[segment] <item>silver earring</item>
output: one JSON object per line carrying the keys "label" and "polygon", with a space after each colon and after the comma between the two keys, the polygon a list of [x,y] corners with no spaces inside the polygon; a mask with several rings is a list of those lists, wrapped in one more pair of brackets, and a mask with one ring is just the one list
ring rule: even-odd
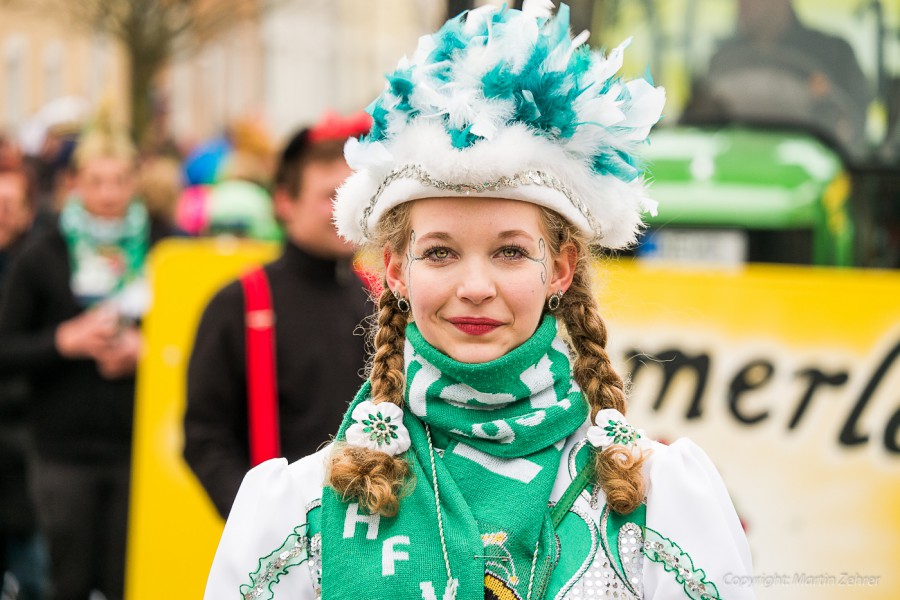
{"label": "silver earring", "polygon": [[549,297],[547,301],[547,307],[551,312],[556,310],[559,308],[563,294],[563,290],[558,290]]}
{"label": "silver earring", "polygon": [[396,300],[397,306],[401,312],[406,313],[410,311],[410,305],[407,299],[401,296],[398,292],[394,291],[393,294]]}

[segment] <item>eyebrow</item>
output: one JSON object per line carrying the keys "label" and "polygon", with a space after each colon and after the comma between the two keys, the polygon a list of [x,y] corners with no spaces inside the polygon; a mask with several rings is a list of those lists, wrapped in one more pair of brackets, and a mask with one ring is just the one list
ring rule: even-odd
{"label": "eyebrow", "polygon": [[[417,239],[417,241],[437,240],[442,241],[452,240],[452,237],[449,233],[440,231],[426,233]],[[509,230],[498,233],[497,237],[501,239],[507,239],[519,237],[525,237],[529,239],[533,239],[531,235],[523,230]]]}
{"label": "eyebrow", "polygon": [[533,239],[531,235],[523,230],[510,230],[504,231],[497,236],[502,239],[505,239],[517,237],[525,237],[529,239]]}
{"label": "eyebrow", "polygon": [[437,231],[439,232],[430,232],[420,237],[415,238],[417,242],[431,240],[431,239],[443,241],[447,241],[452,239],[452,237],[449,233],[443,232]]}

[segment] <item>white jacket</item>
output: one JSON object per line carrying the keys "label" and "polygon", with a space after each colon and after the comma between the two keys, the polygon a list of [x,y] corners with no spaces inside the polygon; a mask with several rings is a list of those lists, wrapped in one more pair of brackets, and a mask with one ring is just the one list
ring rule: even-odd
{"label": "white jacket", "polygon": [[[687,438],[667,446],[654,442],[643,442],[652,451],[643,468],[648,485],[645,527],[628,525],[614,537],[607,536],[603,493],[592,499],[583,491],[570,509],[590,527],[593,543],[588,557],[575,557],[571,575],[554,600],[611,598],[614,589],[619,599],[642,598],[657,600],[692,598],[752,599],[755,593],[747,583],[752,573],[749,546],[722,479],[705,453]],[[324,463],[330,448],[326,448],[290,465],[283,459],[273,459],[254,468],[246,476],[227,521],[208,580],[205,599],[254,598],[313,600],[320,597],[321,543],[303,534],[308,512],[320,503],[324,474]],[[586,424],[567,439],[550,501],[557,501],[575,476],[574,455],[585,445]],[[609,552],[610,545],[618,542],[618,552]]]}

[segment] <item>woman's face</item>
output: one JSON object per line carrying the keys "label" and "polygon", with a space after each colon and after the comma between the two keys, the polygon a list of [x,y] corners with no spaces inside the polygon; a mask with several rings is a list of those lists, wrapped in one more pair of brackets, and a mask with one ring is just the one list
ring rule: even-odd
{"label": "woman's face", "polygon": [[127,159],[115,157],[97,157],[89,160],[79,168],[77,179],[77,187],[82,199],[85,210],[97,217],[114,219],[124,217],[135,190],[134,170],[131,162]]}
{"label": "woman's face", "polygon": [[410,207],[410,230],[406,247],[401,254],[385,251],[388,284],[392,290],[409,300],[413,318],[425,339],[443,353],[460,362],[481,363],[499,358],[527,340],[537,329],[547,298],[554,292],[567,289],[571,282],[576,258],[574,246],[566,246],[559,256],[552,256],[542,222],[541,209],[527,202],[486,198],[433,198],[413,201]]}

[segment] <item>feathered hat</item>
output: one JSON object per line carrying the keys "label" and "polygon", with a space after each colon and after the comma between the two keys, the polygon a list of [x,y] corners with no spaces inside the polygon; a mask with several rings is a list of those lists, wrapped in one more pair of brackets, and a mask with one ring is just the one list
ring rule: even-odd
{"label": "feathered hat", "polygon": [[572,39],[569,30],[569,8],[563,3],[553,18],[551,0],[525,0],[522,11],[487,5],[449,20],[436,34],[422,37],[411,60],[405,57],[388,77],[384,92],[367,109],[374,119],[369,135],[348,141],[344,155],[354,172],[336,194],[334,213],[339,234],[357,244],[371,240],[380,216],[397,204],[421,198],[455,196],[499,197],[527,201],[555,210],[583,231],[592,243],[615,249],[634,242],[644,210],[654,212],[656,204],[646,196],[646,186],[634,151],[659,119],[666,94],[646,79],[624,81],[617,75],[628,40],[607,55],[589,50],[586,31]]}

